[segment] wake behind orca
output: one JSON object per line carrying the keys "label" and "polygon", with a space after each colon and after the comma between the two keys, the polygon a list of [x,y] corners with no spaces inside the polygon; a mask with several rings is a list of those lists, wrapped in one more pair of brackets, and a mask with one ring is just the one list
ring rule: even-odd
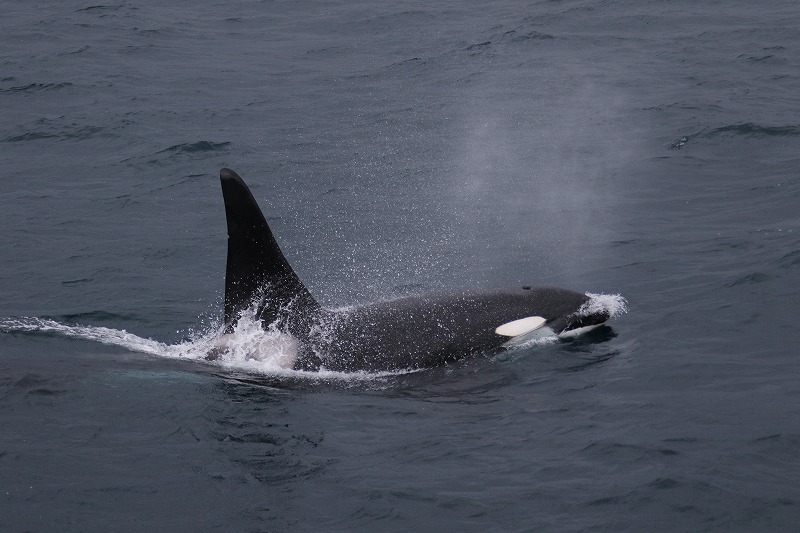
{"label": "wake behind orca", "polygon": [[[253,313],[264,329],[281,331],[296,339],[296,351],[286,364],[297,370],[315,371],[322,369],[343,372],[409,370],[438,366],[470,356],[524,343],[541,336],[578,334],[603,324],[619,310],[599,302],[590,295],[561,288],[523,286],[498,289],[472,289],[411,296],[340,310],[327,309],[319,305],[286,260],[250,190],[241,177],[232,170],[223,167],[220,176],[227,219],[228,241],[224,306],[225,334],[208,358],[215,359],[225,350],[226,335],[232,334],[245,313]],[[624,299],[617,299],[624,312]]]}

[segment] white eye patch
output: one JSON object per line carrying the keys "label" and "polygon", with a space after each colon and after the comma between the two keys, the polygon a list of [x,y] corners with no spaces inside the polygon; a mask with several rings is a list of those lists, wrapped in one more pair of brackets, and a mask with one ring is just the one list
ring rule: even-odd
{"label": "white eye patch", "polygon": [[515,337],[532,332],[544,326],[546,322],[545,318],[538,316],[531,316],[505,323],[495,329],[496,334],[509,337]]}

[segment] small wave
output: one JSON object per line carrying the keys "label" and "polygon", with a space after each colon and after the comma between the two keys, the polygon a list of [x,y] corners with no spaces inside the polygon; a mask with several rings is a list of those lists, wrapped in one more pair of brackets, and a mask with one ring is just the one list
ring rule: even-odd
{"label": "small wave", "polygon": [[758,56],[742,54],[738,56],[737,55],[737,59],[743,59],[749,61],[758,63],[777,59],[775,55],[771,54],[767,54],[762,56]]}
{"label": "small wave", "polygon": [[144,322],[141,316],[131,313],[124,313],[112,312],[100,309],[100,310],[87,311],[74,313],[70,313],[47,317],[45,318],[66,323],[95,322],[108,322],[112,321],[121,322]]}
{"label": "small wave", "polygon": [[105,130],[103,128],[95,126],[83,126],[79,127],[75,124],[66,127],[62,127],[59,131],[30,131],[17,135],[9,136],[3,139],[3,142],[16,142],[35,141],[45,139],[56,138],[60,140],[85,139],[92,137]]}
{"label": "small wave", "polygon": [[729,288],[741,285],[754,284],[761,283],[772,280],[773,276],[759,272],[753,272],[746,275],[742,276],[731,282],[726,285]]}
{"label": "small wave", "polygon": [[63,394],[68,391],[58,383],[58,382],[50,377],[46,377],[29,373],[20,379],[16,380],[9,379],[3,384],[8,386],[12,391],[34,396],[55,396]]}
{"label": "small wave", "polygon": [[486,41],[484,42],[476,43],[471,45],[464,49],[467,51],[471,51],[483,48],[488,46],[492,44],[492,42],[490,41]]}
{"label": "small wave", "polygon": [[753,123],[738,124],[725,126],[714,129],[706,133],[704,137],[712,137],[717,135],[730,133],[738,135],[757,137],[774,136],[795,136],[800,135],[800,127],[792,125],[784,126],[763,126]]}
{"label": "small wave", "polygon": [[87,283],[94,281],[94,279],[92,278],[81,278],[77,279],[67,280],[60,282],[65,286],[70,286],[82,284]]}
{"label": "small wave", "polygon": [[532,40],[548,40],[555,39],[554,35],[543,33],[536,31],[518,31],[515,29],[511,29],[502,34],[502,39],[509,39],[514,42],[518,42]]}
{"label": "small wave", "polygon": [[684,147],[687,143],[696,139],[710,139],[722,136],[740,136],[756,138],[771,137],[788,137],[800,135],[800,126],[793,125],[777,126],[764,126],[753,123],[744,123],[740,124],[734,124],[711,129],[705,129],[696,133],[682,136],[677,140],[672,142],[669,146],[669,149],[678,150]]}
{"label": "small wave", "polygon": [[66,51],[58,54],[58,56],[60,56],[75,55],[80,54],[90,49],[91,47],[87,45],[81,47],[74,50]]}
{"label": "small wave", "polygon": [[27,94],[44,91],[56,90],[72,86],[72,83],[68,82],[61,82],[59,83],[33,83],[23,86],[18,86],[5,89],[0,89],[0,94],[7,93],[18,93]]}
{"label": "small wave", "polygon": [[204,140],[193,143],[184,143],[171,146],[157,153],[188,153],[190,154],[199,152],[216,151],[224,150],[231,142],[226,142],[216,143]]}
{"label": "small wave", "polygon": [[34,141],[38,140],[58,137],[58,134],[46,132],[29,132],[14,136],[10,136],[3,139],[3,142],[13,142]]}
{"label": "small wave", "polygon": [[800,249],[785,253],[777,262],[778,265],[784,267],[792,267],[800,265]]}
{"label": "small wave", "polygon": [[76,10],[76,12],[87,12],[95,11],[118,10],[123,6],[115,5],[93,5]]}

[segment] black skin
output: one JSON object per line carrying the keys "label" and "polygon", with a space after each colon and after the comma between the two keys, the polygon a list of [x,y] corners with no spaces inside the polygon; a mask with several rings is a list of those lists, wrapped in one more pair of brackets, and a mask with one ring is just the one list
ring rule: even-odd
{"label": "black skin", "polygon": [[296,364],[298,368],[314,370],[322,366],[329,370],[346,371],[362,370],[373,371],[426,368],[446,364],[471,355],[490,352],[501,347],[509,338],[495,333],[495,329],[502,324],[529,316],[541,316],[547,320],[547,325],[557,333],[570,329],[604,322],[610,317],[605,313],[579,317],[573,315],[589,298],[583,294],[565,289],[546,287],[515,287],[505,289],[460,291],[407,297],[358,307],[321,316],[313,333],[304,339],[311,350],[306,350]]}
{"label": "black skin", "polygon": [[497,327],[510,321],[532,316],[541,316],[555,333],[605,322],[610,317],[605,311],[587,316],[575,314],[589,300],[585,294],[561,288],[528,286],[489,290],[469,290],[413,296],[356,307],[343,311],[332,311],[319,306],[286,261],[247,185],[236,173],[229,169],[222,169],[220,173],[228,225],[228,253],[225,293],[225,316],[226,332],[232,332],[242,311],[258,303],[258,315],[265,327],[276,324],[278,328],[295,336],[303,347],[294,368],[307,370],[378,371],[435,367],[475,354],[489,352],[502,346],[510,338],[494,333]]}

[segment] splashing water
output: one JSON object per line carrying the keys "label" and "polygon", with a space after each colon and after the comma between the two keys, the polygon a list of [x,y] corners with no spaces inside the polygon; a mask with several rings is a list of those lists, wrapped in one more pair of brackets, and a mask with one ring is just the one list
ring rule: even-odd
{"label": "splashing water", "polygon": [[160,342],[140,337],[123,330],[92,326],[69,325],[60,323],[54,320],[31,317],[0,318],[0,331],[7,333],[31,333],[35,332],[50,333],[113,345],[120,346],[132,351],[168,357],[170,351],[176,346],[170,346]]}
{"label": "splashing water", "polygon": [[[366,380],[408,373],[415,370],[406,370],[386,372],[337,372],[323,369],[312,372],[292,369],[300,348],[299,341],[290,335],[279,331],[273,325],[264,330],[254,308],[249,312],[243,313],[232,333],[222,333],[220,326],[214,326],[188,340],[174,344],[168,344],[135,335],[126,331],[104,327],[64,324],[54,320],[32,317],[0,318],[0,333],[46,333],[122,347],[128,350],[167,358],[191,360],[216,365],[228,370],[275,376],[309,377],[313,379]],[[611,318],[626,313],[628,308],[625,298],[618,294],[614,295],[585,293],[590,299],[577,311],[580,316],[606,311]],[[518,347],[527,348],[536,345],[551,344],[559,339],[553,332],[524,341]],[[544,327],[542,332],[553,331]]]}
{"label": "splashing water", "polygon": [[619,294],[599,294],[587,292],[586,296],[590,298],[587,302],[583,304],[576,314],[580,316],[588,316],[597,313],[604,312],[608,312],[609,318],[613,318],[619,316],[628,312],[628,307],[627,300]]}
{"label": "splashing water", "polygon": [[33,317],[0,318],[0,333],[44,333],[91,341],[124,348],[130,351],[168,358],[190,360],[218,366],[231,371],[241,371],[268,376],[350,381],[369,380],[407,373],[407,371],[385,372],[337,372],[326,370],[312,372],[292,369],[299,347],[296,339],[271,327],[265,330],[254,316],[245,314],[238,322],[233,332],[224,335],[219,327],[215,327],[188,340],[172,345],[141,337],[127,331],[97,326],[71,325],[48,319]]}

